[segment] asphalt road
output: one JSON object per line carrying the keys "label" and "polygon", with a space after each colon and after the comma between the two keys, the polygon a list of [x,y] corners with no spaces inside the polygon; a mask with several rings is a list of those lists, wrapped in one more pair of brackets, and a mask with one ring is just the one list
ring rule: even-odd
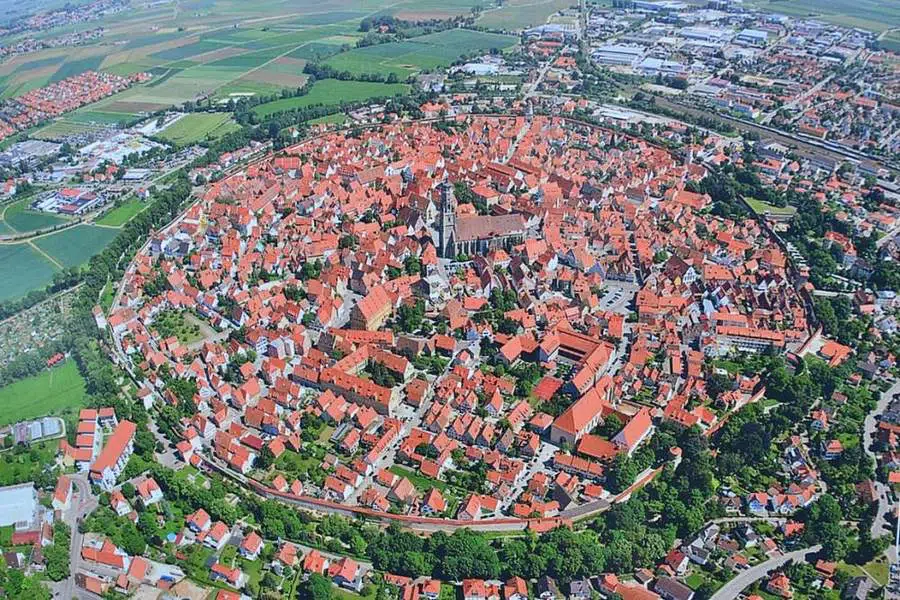
{"label": "asphalt road", "polygon": [[[879,397],[875,410],[867,415],[864,422],[864,451],[875,460],[876,458],[871,448],[874,441],[877,428],[877,421],[876,417],[884,412],[895,394],[900,393],[900,380]],[[887,486],[881,482],[874,481],[875,489],[877,495],[878,511],[873,523],[871,535],[876,537],[886,534],[891,535],[887,518],[892,508],[889,498],[889,491]],[[896,550],[892,544],[889,553],[893,561]]]}
{"label": "asphalt road", "polygon": [[92,495],[90,486],[86,474],[80,473],[70,476],[73,482],[74,490],[71,506],[63,515],[63,520],[71,529],[70,564],[70,577],[67,579],[50,586],[56,597],[68,600],[75,598],[95,598],[95,595],[75,586],[75,575],[82,570],[81,548],[83,537],[78,528],[78,523],[98,507],[98,499]]}
{"label": "asphalt road", "polygon": [[822,547],[818,545],[798,550],[772,558],[740,573],[737,577],[728,582],[713,595],[710,600],[733,600],[739,596],[740,592],[757,581],[765,577],[769,572],[782,566],[794,559],[804,559],[806,555],[818,552]]}

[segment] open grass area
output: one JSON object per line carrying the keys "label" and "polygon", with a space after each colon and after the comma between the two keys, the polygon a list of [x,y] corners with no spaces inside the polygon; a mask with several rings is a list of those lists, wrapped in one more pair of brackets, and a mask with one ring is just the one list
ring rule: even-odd
{"label": "open grass area", "polygon": [[779,207],[754,198],[746,198],[745,200],[754,212],[760,215],[768,214],[777,215],[792,215],[796,213],[796,208],[791,206]]}
{"label": "open grass area", "polygon": [[833,23],[849,27],[859,27],[879,32],[892,27],[900,26],[900,3],[881,0],[791,0],[787,1],[753,0],[747,4],[775,13],[798,17],[814,16]]}
{"label": "open grass area", "polygon": [[68,359],[65,363],[36,375],[0,388],[0,426],[49,415],[60,415],[66,410],[81,406],[85,396],[85,383],[74,361]]}
{"label": "open grass area", "polygon": [[352,73],[366,73],[395,74],[402,79],[423,69],[431,69],[448,65],[462,55],[493,50],[502,50],[514,46],[517,42],[516,37],[463,29],[451,29],[406,40],[354,49],[328,58],[324,63],[340,71],[348,71]]}
{"label": "open grass area", "polygon": [[5,206],[0,215],[0,221],[6,224],[15,233],[25,233],[52,227],[66,223],[69,219],[44,212],[31,210],[29,206],[34,196],[29,196]]}
{"label": "open grass area", "polygon": [[0,245],[0,300],[9,300],[22,297],[32,290],[43,288],[51,282],[56,269],[55,265],[31,246],[25,243],[7,245]]}
{"label": "open grass area", "polygon": [[516,31],[545,23],[553,13],[571,6],[571,0],[512,0],[504,3],[502,7],[485,10],[476,22],[480,26],[492,28],[499,28],[509,31]]}
{"label": "open grass area", "polygon": [[334,113],[336,114],[328,115],[311,120],[306,123],[311,125],[322,124],[343,124],[347,120],[347,116],[342,113]]}
{"label": "open grass area", "polygon": [[450,486],[444,482],[427,477],[409,469],[398,465],[394,465],[389,468],[389,470],[399,476],[407,478],[414,486],[418,490],[424,492],[436,487],[443,495]]}
{"label": "open grass area", "polygon": [[371,82],[345,81],[326,79],[315,83],[308,94],[302,96],[278,100],[257,106],[252,110],[261,118],[282,111],[320,104],[338,104],[343,101],[348,102],[363,101],[375,98],[388,97],[406,93],[410,88],[404,84],[388,84]]}
{"label": "open grass area", "polygon": [[89,225],[78,225],[38,239],[34,241],[35,245],[66,267],[82,265],[93,256],[103,250],[106,246],[119,232],[114,229]]}
{"label": "open grass area", "polygon": [[131,198],[119,206],[114,208],[108,212],[100,219],[96,221],[97,224],[116,227],[120,227],[126,223],[133,217],[147,207],[146,203],[136,198]]}
{"label": "open grass area", "polygon": [[39,129],[32,134],[32,137],[44,140],[58,140],[70,136],[78,135],[95,131],[99,129],[96,125],[89,123],[81,123],[73,122],[63,119],[51,123]]}
{"label": "open grass area", "polygon": [[230,113],[190,113],[175,121],[160,133],[160,137],[182,147],[204,141],[212,141],[240,128],[232,119]]}

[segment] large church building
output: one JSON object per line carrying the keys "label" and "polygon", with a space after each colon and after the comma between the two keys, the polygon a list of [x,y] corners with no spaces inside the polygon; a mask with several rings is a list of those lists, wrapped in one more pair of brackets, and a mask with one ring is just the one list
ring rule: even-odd
{"label": "large church building", "polygon": [[437,222],[438,252],[442,258],[455,258],[460,255],[472,256],[483,254],[491,250],[501,248],[509,248],[524,241],[526,234],[526,224],[522,215],[515,213],[500,215],[477,215],[457,217],[457,205],[452,186],[449,182],[445,181],[439,186],[440,202]]}

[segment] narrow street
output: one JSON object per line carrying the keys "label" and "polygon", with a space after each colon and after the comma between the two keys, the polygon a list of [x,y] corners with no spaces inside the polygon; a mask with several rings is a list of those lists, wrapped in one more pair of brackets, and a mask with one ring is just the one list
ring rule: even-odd
{"label": "narrow street", "polygon": [[783,555],[777,556],[741,572],[738,576],[727,583],[714,594],[712,595],[710,600],[734,600],[746,588],[764,577],[772,570],[780,567],[795,559],[805,560],[807,556],[815,553],[821,550],[821,546],[817,545],[812,547],[801,549]]}

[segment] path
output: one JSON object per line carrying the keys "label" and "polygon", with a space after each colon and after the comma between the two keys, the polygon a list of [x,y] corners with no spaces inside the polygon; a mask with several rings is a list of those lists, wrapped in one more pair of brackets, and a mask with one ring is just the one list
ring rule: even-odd
{"label": "path", "polygon": [[61,270],[65,269],[64,265],[47,253],[40,248],[30,239],[25,243],[47,259]]}
{"label": "path", "polygon": [[782,566],[795,559],[804,559],[809,555],[819,551],[822,547],[817,545],[812,547],[798,550],[780,556],[774,557],[747,570],[742,572],[736,577],[727,583],[711,596],[710,600],[733,600],[738,597],[741,591],[766,576],[769,572]]}

